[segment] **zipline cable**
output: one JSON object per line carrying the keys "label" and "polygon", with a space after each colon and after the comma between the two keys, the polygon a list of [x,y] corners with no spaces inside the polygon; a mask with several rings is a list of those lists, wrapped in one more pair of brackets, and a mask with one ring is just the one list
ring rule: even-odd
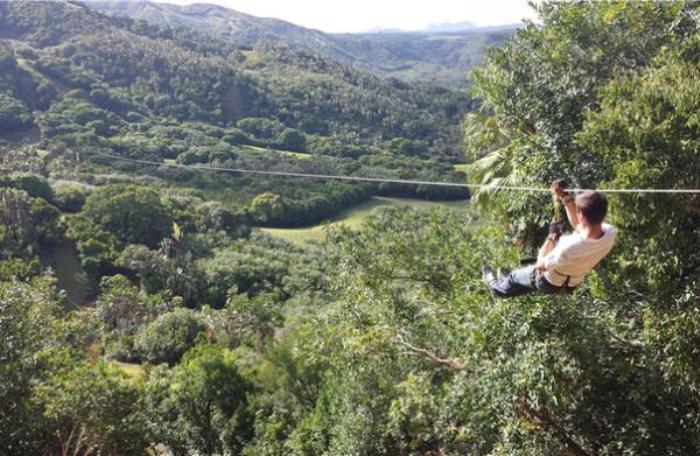
{"label": "zipline cable", "polygon": [[[115,160],[157,166],[161,166],[198,171],[211,171],[286,177],[309,178],[328,180],[336,180],[360,182],[389,183],[401,184],[467,188],[538,192],[551,192],[551,188],[481,184],[426,181],[339,175],[313,174],[289,172],[257,170],[238,168],[228,168],[208,165],[192,166],[175,163],[160,162],[123,157],[94,151],[94,153],[103,157]],[[593,190],[604,193],[646,193],[669,194],[700,194],[700,189],[602,189],[568,188],[564,191],[573,192],[579,192]]]}

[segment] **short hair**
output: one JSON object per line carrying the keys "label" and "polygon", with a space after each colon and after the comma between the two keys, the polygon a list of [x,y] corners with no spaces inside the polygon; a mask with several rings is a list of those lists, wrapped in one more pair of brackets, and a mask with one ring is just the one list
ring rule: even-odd
{"label": "short hair", "polygon": [[589,223],[594,224],[598,224],[602,222],[606,215],[607,211],[607,199],[604,194],[596,191],[588,190],[577,195],[576,200],[576,206]]}

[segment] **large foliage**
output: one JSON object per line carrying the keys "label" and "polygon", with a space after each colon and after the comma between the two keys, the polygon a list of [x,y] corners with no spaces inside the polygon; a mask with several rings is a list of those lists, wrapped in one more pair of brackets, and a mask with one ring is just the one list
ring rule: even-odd
{"label": "large foliage", "polygon": [[[475,274],[485,257],[507,268],[517,264],[516,252],[502,247],[506,238],[501,230],[479,231],[448,214],[419,215],[408,211],[391,211],[368,222],[363,233],[341,232],[333,237],[339,266],[333,277],[334,303],[312,320],[312,339],[298,355],[300,365],[320,361],[326,372],[314,386],[318,389],[313,408],[295,420],[285,435],[285,447],[301,454],[394,454],[398,453],[493,454],[617,454],[621,447],[634,454],[689,453],[697,452],[696,427],[699,413],[691,398],[695,394],[678,377],[671,386],[654,343],[639,341],[640,333],[619,322],[620,302],[614,298],[597,296],[598,278],[571,297],[535,296],[509,301],[494,301]],[[284,426],[282,411],[290,399],[279,398],[268,419]]]}
{"label": "large foliage", "polygon": [[197,314],[188,309],[175,309],[175,310],[160,316],[136,334],[134,341],[134,350],[141,359],[153,363],[166,363],[173,364],[177,363],[186,351],[195,345],[195,340],[204,327],[202,320]]}
{"label": "large foliage", "polygon": [[234,353],[224,348],[204,345],[191,350],[177,368],[163,376],[152,381],[147,392],[148,409],[151,427],[157,439],[168,445],[172,452],[178,455],[197,454],[237,454],[250,433],[250,414],[247,408],[247,395],[251,390],[251,385],[240,373],[236,365]]}
{"label": "large foliage", "polygon": [[83,215],[101,227],[115,234],[120,241],[127,243],[138,243],[150,246],[157,246],[163,238],[168,236],[172,230],[172,218],[163,205],[157,192],[146,188],[134,186],[117,186],[113,187],[104,187],[97,190],[86,199]]}
{"label": "large foliage", "polygon": [[[249,222],[283,225],[308,223],[378,192],[433,197],[457,196],[422,188],[279,180],[112,162],[88,154],[100,147],[131,157],[304,172],[369,174],[378,170],[391,176],[462,179],[447,161],[429,159],[437,144],[429,115],[402,126],[401,138],[370,144],[350,133],[324,137],[322,129],[352,130],[370,120],[384,126],[362,130],[362,137],[380,137],[400,116],[346,108],[381,82],[355,71],[344,72],[340,81],[328,81],[326,72],[343,69],[318,57],[271,48],[242,55],[186,33],[92,15],[76,16],[119,30],[110,40],[122,44],[130,32],[140,36],[124,54],[134,57],[153,36],[168,42],[143,61],[156,72],[155,54],[212,63],[231,56],[253,73],[257,65],[270,72],[260,79],[266,88],[287,69],[296,68],[318,84],[310,97],[298,80],[279,113],[268,115],[277,104],[264,104],[234,126],[215,108],[206,121],[153,120],[151,113],[168,107],[140,100],[150,86],[155,102],[165,81],[133,68],[102,68],[110,51],[82,46],[84,27],[63,3],[14,4],[10,16],[25,28],[2,28],[1,32],[49,48],[21,50],[21,60],[0,55],[0,66],[13,71],[28,66],[61,90],[61,100],[35,118],[45,134],[41,147],[2,147],[2,166],[51,176],[50,181],[24,174],[7,175],[0,181],[0,334],[0,392],[0,454],[138,454],[162,450],[177,455],[208,454],[456,454],[695,454],[700,452],[698,265],[699,204],[695,195],[611,195],[610,217],[621,233],[615,250],[572,296],[530,296],[496,301],[479,280],[483,262],[509,270],[526,254],[512,234],[538,235],[537,229],[549,215],[549,201],[528,194],[482,191],[478,197],[485,214],[478,219],[446,212],[378,211],[358,230],[331,230],[325,245],[294,246],[251,231]],[[525,27],[476,74],[476,93],[483,97],[484,109],[468,117],[465,128],[476,179],[543,186],[562,175],[583,186],[698,188],[698,5],[688,2],[605,2],[541,3],[542,25]],[[54,202],[67,212],[68,237],[76,239],[84,265],[103,279],[93,307],[63,312],[53,279],[35,278],[43,255],[64,235]],[[176,109],[215,106],[220,87],[202,87],[165,62],[163,72],[173,79],[162,102],[177,94]],[[283,142],[295,149],[304,139],[313,154],[260,150]],[[326,106],[317,99],[345,84],[353,87]],[[69,26],[39,31],[53,10]],[[0,92],[16,97],[15,78],[0,78]],[[108,364],[108,358],[164,364]],[[350,120],[344,127],[333,124],[340,112]],[[393,81],[392,95],[409,89]],[[81,180],[80,191],[61,191]]]}
{"label": "large foliage", "polygon": [[[697,26],[691,2],[628,2],[624,1],[582,2],[543,2],[539,8],[543,26],[531,25],[517,33],[504,48],[492,50],[484,67],[474,72],[474,91],[483,101],[484,115],[470,115],[465,124],[465,142],[470,160],[474,162],[472,177],[490,183],[530,184],[534,186],[546,186],[554,179],[563,177],[576,187],[597,186],[605,178],[604,171],[612,167],[621,157],[603,156],[598,150],[576,140],[577,133],[581,131],[588,111],[596,111],[600,104],[600,93],[613,79],[635,74],[654,64],[654,56],[666,46],[676,46],[691,35]],[[486,201],[498,202],[497,207],[507,212],[510,219],[520,231],[533,224],[543,224],[544,218],[537,209],[544,206],[547,196],[535,197],[528,193],[504,194],[483,192]]]}

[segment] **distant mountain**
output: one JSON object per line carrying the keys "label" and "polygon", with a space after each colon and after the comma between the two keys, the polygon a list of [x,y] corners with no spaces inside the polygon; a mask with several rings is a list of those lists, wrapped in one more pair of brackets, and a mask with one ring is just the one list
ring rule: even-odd
{"label": "distant mountain", "polygon": [[373,34],[374,33],[403,33],[407,31],[397,28],[385,28],[377,26],[369,29],[362,32],[361,33]]}
{"label": "distant mountain", "polygon": [[328,56],[347,64],[351,64],[379,75],[399,78],[409,81],[419,81],[466,87],[466,73],[481,61],[485,46],[498,46],[514,32],[515,28],[478,29],[474,28],[464,31],[469,23],[434,25],[434,30],[427,32],[407,32],[384,30],[374,33],[352,34],[331,34],[298,26],[278,19],[260,18],[215,5],[197,4],[182,6],[137,0],[131,1],[91,1],[87,3],[92,8],[111,15],[123,16],[163,25],[185,27],[199,31],[203,31],[242,48],[249,48],[262,43],[272,43]]}
{"label": "distant mountain", "polygon": [[307,50],[320,51],[332,55],[343,51],[334,49],[335,45],[328,35],[319,31],[302,27],[278,19],[257,17],[212,4],[193,4],[184,6],[136,0],[107,1],[97,0],[84,2],[90,7],[106,14],[123,16],[158,24],[179,27],[186,27],[206,32],[228,42],[244,47],[250,47],[259,43],[274,43]]}
{"label": "distant mountain", "polygon": [[463,22],[450,23],[436,24],[432,24],[428,26],[425,30],[427,32],[435,32],[439,33],[444,32],[456,32],[469,31],[477,28],[476,25],[471,22],[467,21],[461,21]]}
{"label": "distant mountain", "polygon": [[[0,2],[0,124],[21,128],[40,126],[43,137],[61,137],[68,143],[97,144],[140,119],[154,124],[165,118],[229,127],[246,118],[254,119],[244,122],[261,140],[280,134],[286,127],[322,141],[380,145],[396,136],[423,142],[441,152],[452,153],[458,143],[459,120],[471,105],[466,93],[381,78],[317,53],[266,43],[255,43],[255,49],[247,50],[187,27],[182,28],[104,15],[75,1]],[[176,10],[210,18],[224,13],[228,19],[234,17],[228,10],[203,4]],[[287,25],[278,21],[236,16],[248,24],[243,28],[250,31],[255,24],[266,24],[265,31],[284,29]],[[170,11],[170,5],[162,10],[140,2],[141,11]],[[289,25],[291,32],[299,28]]]}

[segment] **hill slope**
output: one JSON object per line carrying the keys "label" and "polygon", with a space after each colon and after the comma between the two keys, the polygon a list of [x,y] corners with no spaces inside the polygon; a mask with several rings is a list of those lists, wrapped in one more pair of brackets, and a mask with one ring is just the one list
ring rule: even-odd
{"label": "hill slope", "polygon": [[[25,163],[44,162],[41,172],[57,179],[101,184],[107,180],[146,181],[151,185],[184,187],[237,208],[248,208],[262,194],[254,210],[271,212],[260,217],[260,223],[279,226],[296,226],[318,221],[375,194],[436,198],[465,198],[466,192],[433,188],[353,185],[233,176],[211,176],[171,169],[152,170],[106,159],[95,152],[160,162],[173,161],[187,165],[210,163],[228,167],[326,174],[349,174],[437,180],[464,179],[463,174],[454,172],[453,163],[459,155],[459,122],[472,103],[464,92],[387,80],[315,54],[264,43],[249,51],[186,28],[177,28],[104,15],[74,2],[1,2],[0,15],[0,165],[10,170],[27,170]],[[42,153],[27,152],[19,140],[35,144]]]}
{"label": "hill slope", "polygon": [[76,4],[64,2],[5,2],[0,5],[0,38],[12,39],[14,48],[31,55],[22,61],[49,79],[70,89],[108,91],[109,97],[100,92],[102,108],[118,115],[134,112],[142,116],[172,116],[179,120],[205,121],[221,126],[246,118],[267,118],[276,123],[265,132],[257,131],[261,136],[278,134],[286,127],[325,137],[342,137],[344,141],[366,144],[398,137],[449,144],[451,149],[458,144],[456,125],[470,102],[465,95],[442,90],[412,87],[392,81],[387,81],[319,56],[272,45],[261,45],[254,51],[242,52],[230,45],[185,29],[157,26],[121,18],[110,18]]}
{"label": "hill slope", "polygon": [[239,46],[251,47],[261,43],[279,44],[310,52],[323,54],[347,64],[352,64],[381,76],[393,76],[410,81],[423,81],[460,86],[466,86],[466,73],[481,61],[485,46],[498,46],[515,31],[515,27],[462,30],[433,30],[425,32],[395,33],[329,34],[295,25],[281,20],[255,17],[216,5],[200,4],[181,6],[143,1],[90,1],[88,5],[102,12],[129,17],[153,23],[186,27],[198,30],[206,30],[221,39]]}

